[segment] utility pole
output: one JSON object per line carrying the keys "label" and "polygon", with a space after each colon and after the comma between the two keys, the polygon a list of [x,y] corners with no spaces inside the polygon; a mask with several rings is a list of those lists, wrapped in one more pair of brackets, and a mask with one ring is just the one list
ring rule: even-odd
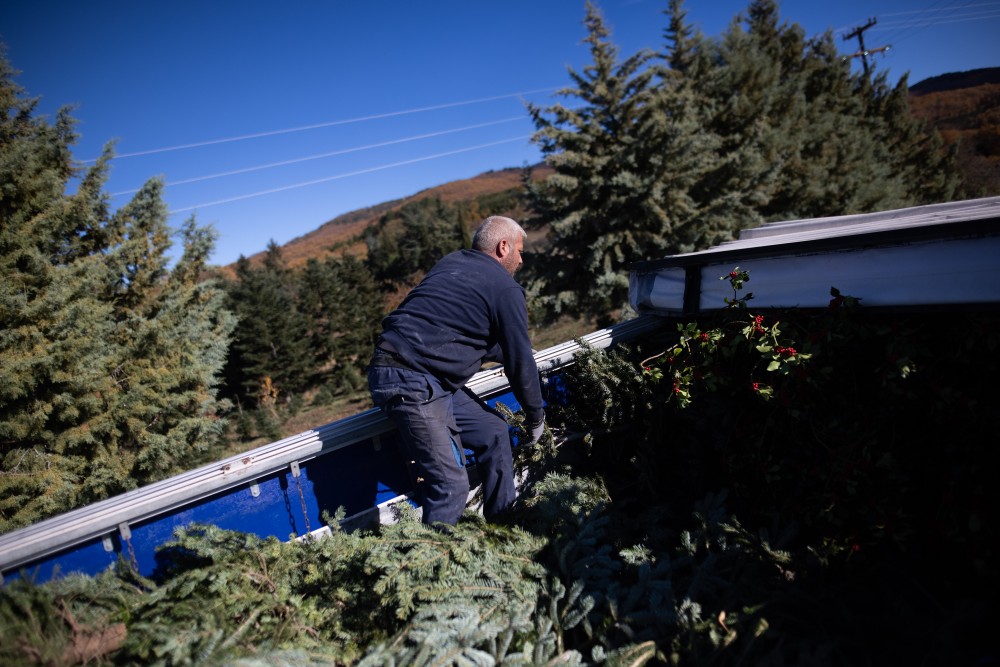
{"label": "utility pole", "polygon": [[878,21],[874,18],[870,18],[866,24],[858,27],[848,34],[844,35],[843,39],[847,41],[857,36],[859,44],[859,51],[846,57],[844,59],[861,56],[862,60],[864,72],[867,79],[870,73],[867,56],[874,53],[888,51],[890,46],[886,45],[869,50],[865,48],[863,36],[864,31],[874,26]]}

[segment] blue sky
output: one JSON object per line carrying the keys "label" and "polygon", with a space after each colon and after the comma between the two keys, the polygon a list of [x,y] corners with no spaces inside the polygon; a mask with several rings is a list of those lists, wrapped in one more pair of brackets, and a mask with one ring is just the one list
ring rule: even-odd
{"label": "blue sky", "polygon": [[[262,250],[271,238],[281,244],[309,232],[337,215],[491,170],[536,163],[541,157],[529,138],[533,130],[523,102],[552,103],[552,91],[569,83],[567,68],[582,69],[588,62],[583,0],[421,0],[296,0],[285,2],[211,0],[156,2],[113,0],[4,0],[0,5],[0,39],[26,93],[41,97],[39,112],[50,115],[62,105],[73,105],[81,137],[74,154],[82,163],[95,158],[110,139],[118,142],[107,189],[116,208],[147,179],[158,175],[167,181],[166,196],[174,228],[193,213],[220,233],[213,263],[225,264]],[[827,2],[787,0],[780,3],[782,19],[802,26],[810,36],[832,29],[844,54],[856,51],[857,43],[840,36],[874,17],[878,23],[863,34],[868,48],[890,44],[892,49],[872,61],[895,82],[908,71],[911,83],[946,72],[1000,66],[1000,1],[883,0]],[[645,47],[662,49],[667,0],[604,0],[597,2],[624,57]],[[708,35],[719,35],[747,3],[728,0],[687,0],[688,19]]]}

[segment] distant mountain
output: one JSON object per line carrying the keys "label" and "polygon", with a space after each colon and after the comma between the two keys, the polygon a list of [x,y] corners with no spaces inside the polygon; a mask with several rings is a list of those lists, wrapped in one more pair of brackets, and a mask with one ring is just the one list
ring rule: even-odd
{"label": "distant mountain", "polygon": [[[422,199],[436,197],[447,203],[470,202],[488,196],[521,187],[522,170],[518,168],[509,168],[487,172],[471,178],[450,182],[424,190],[407,197],[386,202],[338,216],[324,223],[315,230],[284,244],[281,248],[284,259],[290,267],[300,266],[311,258],[321,260],[330,255],[346,253],[362,255],[366,252],[363,237],[364,229],[376,223],[381,216],[408,203]],[[533,169],[533,177],[538,180],[552,174],[552,169],[544,165],[536,165]],[[489,214],[507,215],[517,218],[522,212],[517,211],[489,210]],[[250,257],[251,262],[260,261],[264,255],[263,251]]]}
{"label": "distant mountain", "polygon": [[920,96],[937,92],[949,91],[991,84],[1000,84],[1000,67],[984,68],[962,72],[947,73],[925,79],[909,87],[910,96]]}
{"label": "distant mountain", "polygon": [[926,79],[910,87],[910,99],[913,112],[938,131],[949,145],[958,141],[958,164],[963,180],[963,196],[971,197],[1000,195],[1000,67],[945,74]]}

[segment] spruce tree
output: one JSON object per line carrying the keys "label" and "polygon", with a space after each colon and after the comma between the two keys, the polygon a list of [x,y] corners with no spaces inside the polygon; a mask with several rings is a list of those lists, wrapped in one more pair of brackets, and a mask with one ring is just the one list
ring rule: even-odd
{"label": "spruce tree", "polygon": [[628,264],[662,247],[662,231],[667,222],[658,181],[663,158],[643,145],[647,129],[657,121],[652,100],[653,70],[644,67],[652,55],[644,51],[620,61],[598,8],[588,2],[586,18],[587,40],[593,62],[581,72],[568,71],[574,85],[559,92],[562,96],[575,99],[572,105],[556,104],[546,108],[528,105],[536,126],[535,141],[556,173],[541,184],[529,184],[529,203],[536,215],[531,224],[549,223],[549,246],[546,260],[533,277],[543,304],[553,313],[582,311],[601,316],[624,304],[628,291]]}
{"label": "spruce tree", "polygon": [[308,340],[308,345],[312,358],[318,367],[326,363],[333,357],[334,337],[336,329],[336,314],[329,304],[331,292],[335,289],[334,281],[329,263],[320,261],[314,258],[309,258],[300,275],[297,299],[299,309],[308,324],[305,334]]}
{"label": "spruce tree", "polygon": [[129,328],[128,340],[131,357],[127,370],[131,384],[141,387],[146,407],[139,422],[133,415],[127,424],[136,430],[130,434],[138,448],[135,467],[141,472],[140,481],[157,479],[205,460],[223,434],[225,424],[217,417],[229,410],[229,403],[217,398],[218,376],[225,363],[236,319],[225,307],[225,294],[219,285],[200,279],[215,240],[215,232],[209,228],[198,227],[192,217],[182,227],[183,253],[176,266],[163,277],[147,305],[148,314]]}
{"label": "spruce tree", "polygon": [[230,391],[253,404],[281,399],[286,400],[309,385],[315,367],[308,348],[308,323],[297,309],[296,298],[298,288],[295,274],[285,265],[279,246],[272,240],[268,246],[262,264],[258,267],[242,256],[237,260],[236,281],[227,287],[229,307],[239,319],[227,369],[227,380]]}
{"label": "spruce tree", "polygon": [[[0,58],[0,273],[0,368],[4,379],[0,395],[0,530],[7,530],[160,478],[186,467],[205,448],[213,444],[221,426],[219,412],[226,407],[215,398],[215,388],[232,324],[215,287],[197,284],[192,264],[202,265],[208,251],[203,246],[200,260],[185,252],[186,278],[173,280],[166,267],[169,235],[159,181],[151,181],[127,204],[112,215],[103,189],[111,148],[85,173],[73,163],[71,151],[75,136],[69,111],[60,110],[53,125],[35,115],[36,101],[24,97],[5,58]],[[70,178],[80,178],[75,194],[64,195]],[[188,238],[209,233],[190,224]]]}
{"label": "spruce tree", "polygon": [[408,203],[380,218],[376,227],[365,230],[365,238],[368,249],[367,264],[372,274],[385,286],[404,284],[412,285],[442,257],[451,252],[470,245],[467,215],[462,209],[445,203],[438,196]]}
{"label": "spruce tree", "polygon": [[661,153],[664,164],[659,183],[670,217],[670,225],[663,230],[663,254],[694,251],[731,239],[735,230],[758,223],[760,216],[744,199],[736,195],[732,186],[733,175],[742,166],[737,156],[725,149],[724,138],[708,127],[707,120],[715,111],[717,103],[699,84],[715,66],[710,45],[703,36],[688,24],[681,0],[672,0],[666,14],[670,17],[665,34],[667,48],[660,61],[654,63],[658,78],[654,101],[662,121],[647,135],[647,140],[641,144]]}
{"label": "spruce tree", "polygon": [[460,212],[457,208],[447,205],[438,197],[417,202],[413,205],[404,207],[400,211],[403,224],[403,233],[400,245],[404,270],[410,276],[425,273],[442,257],[462,247],[463,236]]}
{"label": "spruce tree", "polygon": [[315,367],[326,372],[317,378],[321,381],[330,375],[353,386],[360,383],[361,372],[366,365],[375,341],[375,336],[383,313],[382,298],[373,277],[361,261],[351,255],[342,258],[330,257],[323,262],[310,259],[300,277],[298,300],[299,308],[308,323],[308,346],[313,355]]}

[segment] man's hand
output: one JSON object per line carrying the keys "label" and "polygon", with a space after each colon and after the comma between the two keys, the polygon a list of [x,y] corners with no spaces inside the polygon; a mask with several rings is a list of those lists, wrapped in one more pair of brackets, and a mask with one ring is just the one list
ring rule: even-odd
{"label": "man's hand", "polygon": [[543,434],[545,429],[545,422],[542,420],[536,424],[528,426],[528,430],[530,437],[529,443],[534,443],[539,441]]}

